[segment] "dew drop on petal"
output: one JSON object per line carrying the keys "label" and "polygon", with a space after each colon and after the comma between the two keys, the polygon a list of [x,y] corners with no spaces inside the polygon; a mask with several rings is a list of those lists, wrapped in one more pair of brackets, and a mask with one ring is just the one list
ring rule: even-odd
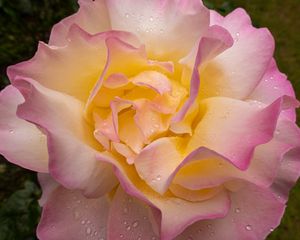
{"label": "dew drop on petal", "polygon": [[158,181],[162,180],[161,179],[161,175],[157,175],[155,179]]}
{"label": "dew drop on petal", "polygon": [[131,226],[129,224],[126,228],[127,231],[130,231],[131,230]]}
{"label": "dew drop on petal", "polygon": [[236,208],[235,211],[235,213],[240,213],[241,209],[240,211],[240,208]]}
{"label": "dew drop on petal", "polygon": [[119,235],[121,239],[122,238],[125,236],[122,234]]}
{"label": "dew drop on petal", "polygon": [[155,21],[154,20],[153,16],[150,16],[149,21],[151,22]]}
{"label": "dew drop on petal", "polygon": [[125,13],[125,17],[128,18],[130,17],[129,13]]}
{"label": "dew drop on petal", "polygon": [[213,226],[210,224],[208,224],[207,227],[210,228]]}
{"label": "dew drop on petal", "polygon": [[140,222],[136,221],[135,222],[134,221],[132,225],[135,229],[139,224],[139,223]]}
{"label": "dew drop on petal", "polygon": [[270,228],[270,232],[273,232],[274,230],[274,228]]}
{"label": "dew drop on petal", "polygon": [[10,128],[9,133],[13,133],[15,132],[11,129]]}
{"label": "dew drop on petal", "polygon": [[128,208],[126,206],[123,210],[124,213],[128,213]]}
{"label": "dew drop on petal", "polygon": [[90,235],[92,231],[90,227],[89,226],[86,230],[86,232],[89,236]]}
{"label": "dew drop on petal", "polygon": [[85,223],[84,219],[83,221],[82,219],[81,224],[84,225]]}
{"label": "dew drop on petal", "polygon": [[252,226],[250,225],[246,225],[246,227],[245,227],[247,231],[251,231],[252,230]]}

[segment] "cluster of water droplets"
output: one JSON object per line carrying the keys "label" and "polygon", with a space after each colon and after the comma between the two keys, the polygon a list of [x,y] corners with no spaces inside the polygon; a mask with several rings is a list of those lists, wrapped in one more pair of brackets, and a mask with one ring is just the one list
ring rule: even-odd
{"label": "cluster of water droplets", "polygon": [[[142,232],[141,234],[139,228],[141,224],[144,225],[145,225],[145,221],[147,226],[149,224],[148,220],[149,221],[147,216],[145,215],[141,217],[141,219],[130,220],[125,220],[122,222],[124,226],[124,231],[128,232],[132,232],[129,235],[133,236],[134,234],[135,238],[133,239],[138,240],[142,240],[143,238]],[[129,219],[130,219],[130,209],[132,204],[138,204],[135,202],[133,202],[132,198],[129,197],[123,200],[124,205],[122,210],[123,216],[124,214],[124,219],[127,219],[127,214]],[[119,234],[119,238],[121,239],[125,239],[125,236],[129,236],[123,232]],[[151,240],[157,240],[159,239],[155,236],[151,236]]]}
{"label": "cluster of water droplets", "polygon": [[151,16],[147,16],[142,14],[131,13],[127,12],[124,14],[124,18],[128,21],[133,23],[133,25],[137,26],[135,30],[137,32],[153,33],[158,34],[162,34],[164,33],[164,29],[162,26],[161,22],[161,18],[159,15],[155,16],[149,15]]}
{"label": "cluster of water droplets", "polygon": [[87,210],[89,207],[87,204],[83,204],[83,202],[75,196],[73,196],[73,200],[74,204],[70,207],[67,207],[73,210],[73,214],[74,220],[79,222],[84,229],[86,235],[86,239],[95,240],[105,240],[105,237],[103,237],[105,233],[106,230],[104,229],[97,229],[97,226],[90,220],[86,218],[82,212],[82,208],[83,209]]}

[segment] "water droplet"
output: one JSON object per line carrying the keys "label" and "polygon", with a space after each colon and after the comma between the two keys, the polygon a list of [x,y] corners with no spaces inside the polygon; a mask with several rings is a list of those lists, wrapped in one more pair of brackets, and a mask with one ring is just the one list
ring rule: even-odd
{"label": "water droplet", "polygon": [[127,221],[124,221],[123,224],[126,225],[127,225]]}
{"label": "water droplet", "polygon": [[127,231],[131,230],[131,226],[129,224],[126,228]]}
{"label": "water droplet", "polygon": [[121,239],[122,238],[125,236],[122,234],[119,235]]}
{"label": "water droplet", "polygon": [[150,16],[149,21],[153,22],[154,20],[153,16]]}
{"label": "water droplet", "polygon": [[147,217],[145,216],[142,218],[145,220],[147,220]]}
{"label": "water droplet", "polygon": [[14,130],[10,129],[9,132],[10,133],[14,133]]}
{"label": "water droplet", "polygon": [[251,231],[252,230],[252,226],[250,225],[246,225],[245,229],[248,231]]}
{"label": "water droplet", "polygon": [[214,232],[210,232],[209,236],[210,235],[211,238],[214,234]]}
{"label": "water droplet", "polygon": [[277,136],[280,132],[281,131],[277,129],[276,131],[275,129],[275,133]]}
{"label": "water droplet", "polygon": [[159,128],[159,124],[154,124],[154,128]]}
{"label": "water droplet", "polygon": [[210,224],[207,225],[208,228],[212,228],[212,225]]}
{"label": "water droplet", "polygon": [[94,235],[95,237],[98,233],[96,230],[94,233]]}
{"label": "water droplet", "polygon": [[236,42],[239,40],[240,34],[238,31],[235,35],[236,35],[234,39],[235,43]]}
{"label": "water droplet", "polygon": [[86,232],[88,235],[91,234],[92,231],[90,227],[89,226],[86,230]]}
{"label": "water droplet", "polygon": [[270,228],[270,232],[273,232],[274,230],[274,228]]}
{"label": "water droplet", "polygon": [[150,239],[155,240],[156,240],[156,237],[154,236]]}
{"label": "water droplet", "polygon": [[132,225],[135,229],[139,224],[139,223],[140,222],[136,221],[135,222],[134,221]]}
{"label": "water droplet", "polygon": [[124,213],[128,213],[128,208],[126,206],[123,210]]}
{"label": "water droplet", "polygon": [[240,213],[241,209],[240,211],[240,208],[236,208],[235,211],[235,213]]}
{"label": "water droplet", "polygon": [[274,87],[272,88],[276,90],[280,88],[278,86],[274,86]]}
{"label": "water droplet", "polygon": [[81,202],[81,200],[77,200],[77,203],[80,204]]}
{"label": "water droplet", "polygon": [[83,221],[82,219],[81,224],[84,225],[85,223],[84,219]]}
{"label": "water droplet", "polygon": [[129,13],[125,13],[125,17],[128,18],[130,17]]}
{"label": "water droplet", "polygon": [[275,78],[272,76],[271,75],[270,80],[273,80]]}
{"label": "water droplet", "polygon": [[160,181],[161,179],[161,175],[157,175],[156,178],[157,181]]}
{"label": "water droplet", "polygon": [[202,231],[202,229],[198,229],[198,231],[196,232],[201,233]]}

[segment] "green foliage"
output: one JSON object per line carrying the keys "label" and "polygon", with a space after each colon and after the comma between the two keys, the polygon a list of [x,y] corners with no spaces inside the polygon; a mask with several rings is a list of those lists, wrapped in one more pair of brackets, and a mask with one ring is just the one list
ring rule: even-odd
{"label": "green foliage", "polygon": [[39,219],[40,213],[40,209],[38,205],[37,200],[40,195],[40,191],[36,184],[29,181],[25,181],[23,190],[18,190],[11,195],[8,199],[1,203],[0,208],[0,240],[14,240],[18,239],[31,240],[35,239],[35,229]]}

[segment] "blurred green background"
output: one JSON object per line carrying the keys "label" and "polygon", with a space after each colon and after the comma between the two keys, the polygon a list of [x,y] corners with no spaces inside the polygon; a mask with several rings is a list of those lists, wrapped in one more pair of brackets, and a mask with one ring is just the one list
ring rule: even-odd
{"label": "blurred green background", "polygon": [[[76,11],[77,7],[76,0],[0,0],[0,89],[4,88],[8,83],[6,75],[6,67],[10,65],[32,57],[36,49],[39,40],[47,41],[51,27],[54,23]],[[288,75],[296,91],[298,99],[300,99],[300,36],[299,32],[300,26],[299,16],[300,12],[300,0],[227,0],[208,0],[204,3],[210,8],[215,9],[222,14],[226,14],[237,7],[244,7],[250,15],[256,27],[268,27],[274,35],[276,42],[276,49],[275,56],[280,70]],[[35,240],[35,229],[39,219],[40,211],[37,201],[41,193],[34,173],[15,166],[9,163],[0,155],[0,240]],[[300,180],[292,191],[285,215],[279,228],[274,231],[267,239],[272,240],[300,240]],[[298,126],[300,117],[298,110]]]}

